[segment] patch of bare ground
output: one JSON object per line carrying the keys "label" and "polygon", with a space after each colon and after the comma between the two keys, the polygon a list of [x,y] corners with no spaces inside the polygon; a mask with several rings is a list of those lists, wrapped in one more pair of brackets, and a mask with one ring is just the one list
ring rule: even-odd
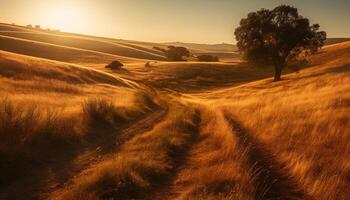
{"label": "patch of bare ground", "polygon": [[255,199],[264,200],[300,200],[311,199],[296,183],[293,179],[284,172],[280,164],[277,162],[272,153],[269,152],[266,148],[250,135],[248,131],[243,128],[234,118],[227,113],[224,113],[226,119],[232,127],[232,131],[237,137],[239,141],[243,148],[247,149],[247,158],[246,163],[253,169],[255,176],[255,185],[256,189],[255,194]]}

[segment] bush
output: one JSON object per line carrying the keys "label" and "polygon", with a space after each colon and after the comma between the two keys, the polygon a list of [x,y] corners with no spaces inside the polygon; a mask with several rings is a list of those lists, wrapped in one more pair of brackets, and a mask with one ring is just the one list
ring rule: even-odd
{"label": "bush", "polygon": [[110,128],[115,128],[116,124],[116,123],[120,117],[118,113],[117,112],[117,108],[113,103],[103,99],[90,99],[86,101],[82,104],[83,109],[84,119],[84,123],[90,131],[91,130],[92,130],[103,127],[107,129]]}
{"label": "bush", "polygon": [[200,55],[197,57],[198,61],[209,62],[218,62],[219,60],[220,59],[216,56],[210,55]]}
{"label": "bush", "polygon": [[121,62],[117,61],[114,61],[109,64],[105,66],[107,67],[105,68],[113,69],[111,70],[116,70],[120,69],[124,66]]}
{"label": "bush", "polygon": [[169,45],[167,52],[166,51],[166,56],[167,56],[169,60],[174,61],[186,61],[185,57],[189,57],[190,55],[190,53],[188,49],[184,47],[170,46]]}
{"label": "bush", "polygon": [[187,48],[183,47],[173,46],[168,46],[168,49],[164,49],[159,47],[154,47],[152,48],[161,52],[165,53],[166,57],[171,61],[185,61],[185,58],[190,56],[190,52]]}

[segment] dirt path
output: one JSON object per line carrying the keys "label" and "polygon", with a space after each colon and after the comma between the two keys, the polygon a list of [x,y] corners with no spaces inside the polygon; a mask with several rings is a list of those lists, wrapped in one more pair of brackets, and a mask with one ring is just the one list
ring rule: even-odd
{"label": "dirt path", "polygon": [[151,130],[157,123],[161,122],[168,113],[168,109],[161,109],[150,114],[138,120],[114,134],[110,134],[101,140],[95,142],[86,147],[85,149],[75,153],[70,153],[70,155],[65,155],[59,158],[54,158],[50,161],[44,161],[39,165],[33,164],[30,170],[26,173],[27,175],[5,188],[0,189],[0,199],[14,199],[18,200],[25,199],[27,200],[32,199],[47,199],[50,195],[52,193],[59,190],[69,183],[72,178],[90,166],[111,156],[116,152],[121,144],[138,134]]}
{"label": "dirt path", "polygon": [[255,184],[256,190],[255,199],[260,200],[308,200],[312,199],[305,194],[289,176],[284,173],[281,167],[278,162],[274,158],[274,156],[257,141],[228,113],[224,113],[226,119],[232,127],[232,132],[235,133],[242,147],[248,151],[248,155],[247,164],[252,168],[255,173]]}
{"label": "dirt path", "polygon": [[154,126],[160,122],[164,119],[168,112],[168,108],[167,108],[155,112],[140,120],[128,127],[122,130],[121,137],[120,137],[116,140],[116,144],[119,146],[118,144],[121,144],[128,140],[137,134],[146,132],[152,130]]}
{"label": "dirt path", "polygon": [[176,155],[171,156],[175,158],[174,162],[175,164],[171,173],[170,173],[168,177],[167,176],[154,194],[149,196],[147,199],[152,200],[165,200],[172,199],[176,198],[179,194],[179,190],[177,184],[179,177],[183,171],[187,168],[187,164],[189,160],[191,153],[200,139],[199,137],[199,133],[201,125],[201,117],[199,111],[198,112],[197,117],[194,122],[195,122],[195,127],[193,131],[192,129],[192,136],[191,140],[187,146],[182,151],[178,152],[176,152]]}

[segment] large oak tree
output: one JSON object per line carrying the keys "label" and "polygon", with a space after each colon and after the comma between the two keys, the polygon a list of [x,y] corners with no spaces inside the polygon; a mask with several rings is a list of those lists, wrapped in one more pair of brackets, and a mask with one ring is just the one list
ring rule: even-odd
{"label": "large oak tree", "polygon": [[310,25],[309,20],[299,14],[297,8],[286,5],[281,5],[272,10],[262,9],[256,12],[249,13],[248,16],[240,21],[240,26],[235,30],[235,34],[238,48],[245,56],[248,60],[264,64],[272,64],[275,69],[274,81],[280,80],[282,70],[290,60],[294,59],[317,52],[319,48],[323,46],[326,39],[326,33],[323,31],[319,31],[320,26],[317,24]]}

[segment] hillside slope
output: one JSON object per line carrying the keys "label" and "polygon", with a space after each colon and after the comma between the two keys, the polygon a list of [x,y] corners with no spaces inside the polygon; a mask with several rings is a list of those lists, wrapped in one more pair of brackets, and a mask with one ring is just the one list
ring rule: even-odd
{"label": "hillside slope", "polygon": [[[146,86],[138,84],[98,70],[76,65],[0,51],[0,133],[1,137],[0,146],[0,199],[42,199],[46,197],[48,192],[53,190],[56,185],[64,183],[97,159],[115,149],[115,141],[120,135],[121,129],[148,115],[158,112],[152,119],[159,120],[166,112],[158,106],[159,101],[156,94]],[[102,153],[96,148],[103,148],[106,152]],[[157,123],[151,120],[147,123]]]}
{"label": "hillside slope", "polygon": [[110,42],[99,39],[92,39],[84,37],[74,36],[65,36],[56,34],[31,32],[16,32],[0,32],[0,35],[7,36],[29,40],[64,46],[68,47],[72,47],[87,50],[97,51],[99,52],[122,56],[126,57],[143,59],[156,60],[164,60],[165,58],[160,53],[156,54],[156,51],[147,51],[147,49],[134,48],[129,46],[124,45]]}
{"label": "hillside slope", "polygon": [[131,62],[139,62],[143,60],[141,60],[109,54],[90,50],[87,50],[70,47],[61,46],[53,44],[46,43],[10,37],[8,36],[0,36],[0,40],[1,44],[0,49],[1,50],[27,55],[36,57],[43,58],[65,62],[72,63],[81,64],[91,66],[95,66],[99,64],[107,64],[114,60],[119,60],[126,63]]}
{"label": "hillside slope", "polygon": [[[302,70],[298,73],[284,76],[284,80],[280,82],[273,82],[269,79],[253,82],[239,86],[196,95],[197,102],[205,102],[216,110],[223,110],[226,120],[230,123],[237,138],[253,138],[247,143],[242,141],[243,148],[253,145],[253,150],[247,153],[248,159],[254,159],[250,163],[254,169],[254,162],[260,165],[258,170],[262,173],[258,178],[256,185],[263,184],[265,188],[271,189],[265,193],[274,197],[290,194],[292,199],[294,195],[286,192],[291,192],[293,187],[281,182],[287,180],[297,186],[298,190],[314,199],[326,200],[335,199],[343,200],[350,196],[349,190],[350,184],[349,180],[350,164],[348,157],[350,148],[350,115],[350,41],[326,47],[317,55],[312,58],[313,67]],[[258,155],[271,157],[264,161],[260,160]],[[272,179],[280,179],[276,183],[270,182],[262,184]],[[272,165],[272,169],[268,169],[266,165]]]}
{"label": "hillside slope", "polygon": [[61,32],[42,29],[29,28],[21,26],[0,23],[0,35],[29,40],[59,45],[67,47],[72,47],[87,50],[97,51],[110,54],[133,58],[155,60],[165,60],[164,56],[162,52],[153,49],[153,47],[158,47],[167,48],[168,45],[183,46],[189,49],[194,55],[207,54],[211,54],[216,55],[223,60],[231,60],[230,57],[239,57],[235,51],[235,46],[230,44],[215,44],[211,45],[203,44],[181,43],[162,43],[146,42],[127,40],[108,38]]}
{"label": "hillside slope", "polygon": [[[350,195],[350,134],[350,41],[326,46],[310,58],[309,65],[298,71],[286,69],[280,82],[272,82],[273,67],[264,66],[252,66],[236,57],[228,62],[166,62],[152,47],[158,45],[165,47],[170,44],[131,41],[72,34],[0,24],[0,62],[0,199],[58,199],[67,200],[86,199],[90,200],[105,199],[186,199],[269,200],[273,199],[294,200],[347,200]],[[228,57],[230,45],[208,45],[186,44],[197,53],[216,53]],[[105,69],[105,64],[117,59],[125,64],[121,70]]]}

